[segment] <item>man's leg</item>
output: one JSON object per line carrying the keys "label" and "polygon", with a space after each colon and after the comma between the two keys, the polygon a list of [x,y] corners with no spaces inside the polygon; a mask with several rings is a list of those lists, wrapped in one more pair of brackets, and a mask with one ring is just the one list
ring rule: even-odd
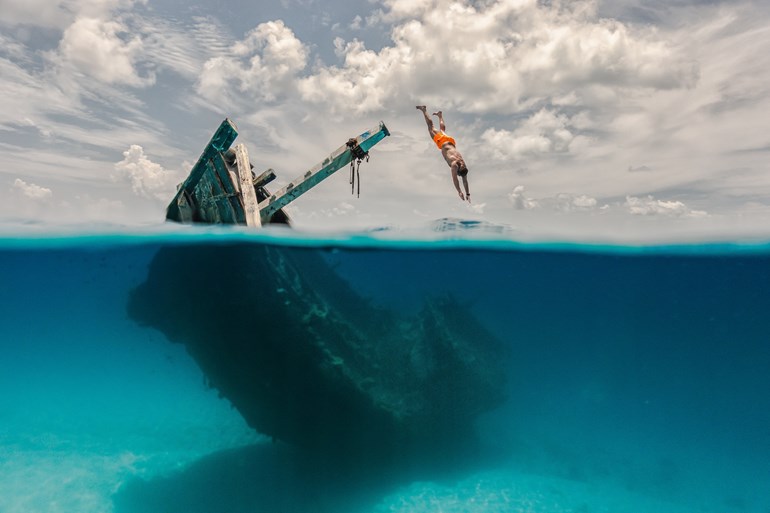
{"label": "man's leg", "polygon": [[431,139],[433,139],[436,131],[432,119],[426,114],[426,106],[422,105],[417,105],[416,109],[421,111],[423,115],[428,128]]}
{"label": "man's leg", "polygon": [[447,131],[446,130],[446,126],[443,117],[443,113],[442,111],[438,111],[432,115],[439,117],[440,129],[443,132]]}

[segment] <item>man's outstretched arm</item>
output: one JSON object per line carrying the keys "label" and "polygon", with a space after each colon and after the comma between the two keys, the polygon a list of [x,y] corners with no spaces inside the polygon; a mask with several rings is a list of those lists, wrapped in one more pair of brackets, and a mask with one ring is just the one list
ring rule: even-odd
{"label": "man's outstretched arm", "polygon": [[465,196],[464,196],[462,191],[461,191],[457,173],[458,167],[458,163],[453,163],[451,166],[451,171],[453,183],[456,189],[461,200],[465,200]]}

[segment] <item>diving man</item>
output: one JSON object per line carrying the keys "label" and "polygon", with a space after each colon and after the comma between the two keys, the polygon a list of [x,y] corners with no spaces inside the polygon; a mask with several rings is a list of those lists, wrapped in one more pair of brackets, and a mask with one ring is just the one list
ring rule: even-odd
{"label": "diving man", "polygon": [[[452,175],[452,180],[461,200],[466,200],[470,203],[470,193],[467,179],[468,169],[461,154],[457,151],[455,140],[444,132],[446,128],[442,111],[435,112],[433,115],[438,117],[440,130],[435,128],[432,120],[427,114],[425,105],[419,105],[415,107],[422,112],[427,125],[431,138],[442,153],[445,160],[450,167]],[[461,191],[459,183],[458,176],[462,178],[465,194]]]}

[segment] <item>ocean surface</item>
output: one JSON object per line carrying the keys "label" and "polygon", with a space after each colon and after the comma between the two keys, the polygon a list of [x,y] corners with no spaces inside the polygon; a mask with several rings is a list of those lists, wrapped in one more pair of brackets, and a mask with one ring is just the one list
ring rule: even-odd
{"label": "ocean surface", "polygon": [[[388,230],[351,234],[310,235],[283,230],[248,233],[241,230],[186,228],[125,232],[0,235],[0,513],[319,512],[352,513],[409,512],[507,512],[770,513],[770,244],[600,245],[518,242],[500,231],[444,222],[437,231],[408,235]],[[132,321],[126,309],[131,291],[147,279],[148,270],[159,249],[174,247],[193,253],[215,248],[226,267],[230,251],[268,246],[282,252],[316,252],[358,293],[377,306],[409,314],[428,298],[448,295],[458,300],[457,319],[474,318],[510,349],[505,403],[475,420],[480,446],[460,459],[415,470],[408,461],[378,478],[377,470],[360,479],[325,469],[304,470],[301,453],[253,431],[225,398],[220,397],[182,345],[172,343],[160,332]]]}

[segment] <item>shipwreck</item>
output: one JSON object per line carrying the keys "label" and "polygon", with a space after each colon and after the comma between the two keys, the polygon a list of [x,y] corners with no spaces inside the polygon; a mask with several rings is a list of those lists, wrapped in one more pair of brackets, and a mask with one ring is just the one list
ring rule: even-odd
{"label": "shipwreck", "polygon": [[[352,460],[387,461],[441,454],[474,441],[474,419],[502,403],[505,379],[504,347],[454,297],[427,298],[421,308],[407,316],[371,304],[331,268],[322,249],[285,247],[245,241],[214,245],[162,247],[152,261],[146,281],[132,292],[127,310],[136,322],[162,331],[171,342],[184,344],[212,386],[235,407],[254,430],[313,454]],[[254,175],[245,146],[230,147],[238,133],[231,121],[225,119],[167,208],[167,219],[178,222],[236,224],[256,227],[290,221],[282,207],[342,167],[361,162],[375,144],[389,134],[384,124],[355,137],[284,188],[271,194],[266,187],[274,175],[272,170]]]}
{"label": "shipwreck", "polygon": [[290,219],[282,208],[345,166],[351,165],[350,185],[355,186],[361,161],[369,157],[368,151],[376,144],[390,134],[384,123],[349,140],[319,163],[275,193],[270,193],[266,187],[276,176],[273,170],[269,169],[257,176],[253,171],[245,145],[241,144],[231,147],[238,134],[236,127],[231,120],[225,118],[207,145],[185,181],[179,185],[177,193],[167,208],[166,220],[184,223],[235,224],[257,227],[267,224],[290,224]]}

